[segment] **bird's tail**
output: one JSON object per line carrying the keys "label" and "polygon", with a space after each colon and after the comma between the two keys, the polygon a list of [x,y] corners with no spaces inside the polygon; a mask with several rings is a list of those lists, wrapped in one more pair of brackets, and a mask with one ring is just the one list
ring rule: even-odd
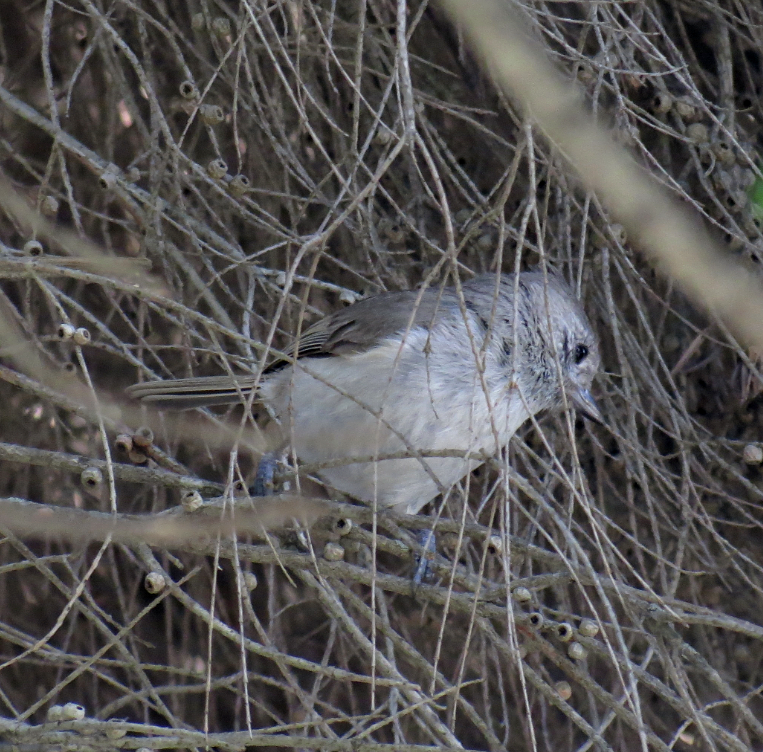
{"label": "bird's tail", "polygon": [[127,394],[133,398],[148,402],[159,408],[186,409],[247,402],[257,382],[255,376],[211,376],[148,382],[135,384],[127,388]]}

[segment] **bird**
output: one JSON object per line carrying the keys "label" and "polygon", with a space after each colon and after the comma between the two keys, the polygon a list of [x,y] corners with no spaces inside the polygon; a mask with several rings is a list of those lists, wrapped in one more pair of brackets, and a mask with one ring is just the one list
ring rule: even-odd
{"label": "bird", "polygon": [[590,390],[601,361],[598,339],[578,299],[559,272],[537,269],[515,273],[484,273],[456,286],[431,286],[418,290],[384,292],[358,301],[310,326],[260,373],[147,381],[127,388],[131,396],[159,407],[192,408],[249,401],[253,393],[280,427],[279,453],[318,467],[317,476],[330,487],[364,503],[406,514],[417,514],[432,499],[447,492],[488,457],[497,455],[523,423],[542,410],[558,411],[566,404],[598,424],[604,421]]}

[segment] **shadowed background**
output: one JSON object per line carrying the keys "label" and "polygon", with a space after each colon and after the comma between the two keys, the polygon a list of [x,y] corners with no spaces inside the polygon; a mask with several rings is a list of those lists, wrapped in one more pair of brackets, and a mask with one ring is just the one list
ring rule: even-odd
{"label": "shadowed background", "polygon": [[[441,6],[384,2],[120,3],[23,5],[0,1],[0,165],[10,187],[0,202],[0,301],[3,317],[1,491],[8,501],[0,557],[0,717],[23,720],[22,740],[39,740],[50,704],[82,703],[103,745],[107,718],[147,747],[169,745],[154,727],[169,729],[172,746],[245,745],[250,728],[261,745],[335,749],[422,744],[483,749],[744,749],[761,745],[761,477],[759,353],[685,296],[605,207],[612,196],[589,193],[564,158],[499,90]],[[240,410],[160,416],[124,402],[122,389],[137,380],[243,371],[323,315],[372,293],[500,268],[509,271],[541,263],[558,268],[579,292],[602,343],[604,373],[593,386],[607,427],[548,417],[524,428],[505,454],[473,476],[465,493],[435,507],[443,552],[461,563],[453,576],[443,560],[440,583],[411,593],[407,524],[336,506],[311,529],[313,548],[305,552],[253,528],[234,545],[228,529],[199,518],[197,538],[181,525],[166,549],[149,534],[108,536],[103,513],[152,516],[178,504],[195,487],[208,497],[251,476],[256,430],[245,422],[238,442]],[[761,21],[744,3],[519,3],[523,19],[585,108],[675,199],[694,210],[723,250],[718,269],[757,268],[763,248],[752,192],[758,176]],[[34,534],[14,517],[25,502],[77,509],[77,517],[47,509]],[[345,562],[328,556],[327,543],[344,548]],[[740,305],[757,305],[747,288],[740,287]],[[754,339],[756,321],[732,330]]]}

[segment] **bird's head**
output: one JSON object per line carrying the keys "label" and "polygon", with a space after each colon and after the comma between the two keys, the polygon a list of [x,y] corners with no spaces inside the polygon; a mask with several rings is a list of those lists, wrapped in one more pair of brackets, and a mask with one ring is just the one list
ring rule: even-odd
{"label": "bird's head", "polygon": [[560,409],[564,404],[563,393],[569,405],[576,408],[586,417],[598,423],[604,422],[590,390],[594,378],[600,368],[601,360],[598,339],[580,303],[564,280],[556,274],[543,275],[540,271],[522,274],[524,306],[520,316],[525,335],[527,360],[529,367],[526,377],[531,387],[527,391],[537,409]]}
{"label": "bird's head", "polygon": [[[600,367],[601,360],[598,341],[584,313],[580,310],[566,320],[559,320],[554,339],[555,356],[558,360],[561,370],[565,394],[571,405],[581,412],[585,417],[598,423],[603,423],[602,416],[590,390],[594,378]],[[559,407],[564,403],[559,389],[558,401]]]}

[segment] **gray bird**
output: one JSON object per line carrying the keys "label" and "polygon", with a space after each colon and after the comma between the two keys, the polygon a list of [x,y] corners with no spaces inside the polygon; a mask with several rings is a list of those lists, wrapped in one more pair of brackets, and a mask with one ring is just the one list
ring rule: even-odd
{"label": "gray bird", "polygon": [[204,377],[137,384],[127,390],[134,397],[166,407],[186,408],[238,402],[257,386],[257,396],[281,425],[282,448],[289,448],[302,463],[316,464],[401,453],[421,455],[342,464],[321,470],[318,475],[328,484],[354,498],[413,515],[438,494],[449,489],[482,462],[464,457],[426,457],[427,450],[454,450],[472,455],[495,455],[527,419],[544,409],[560,409],[566,401],[590,419],[601,423],[601,416],[589,389],[601,362],[597,339],[583,310],[568,285],[557,274],[531,271],[513,275],[483,274],[462,285],[462,296],[454,287],[383,293],[360,301],[321,320],[303,333],[259,378],[253,375]]}

